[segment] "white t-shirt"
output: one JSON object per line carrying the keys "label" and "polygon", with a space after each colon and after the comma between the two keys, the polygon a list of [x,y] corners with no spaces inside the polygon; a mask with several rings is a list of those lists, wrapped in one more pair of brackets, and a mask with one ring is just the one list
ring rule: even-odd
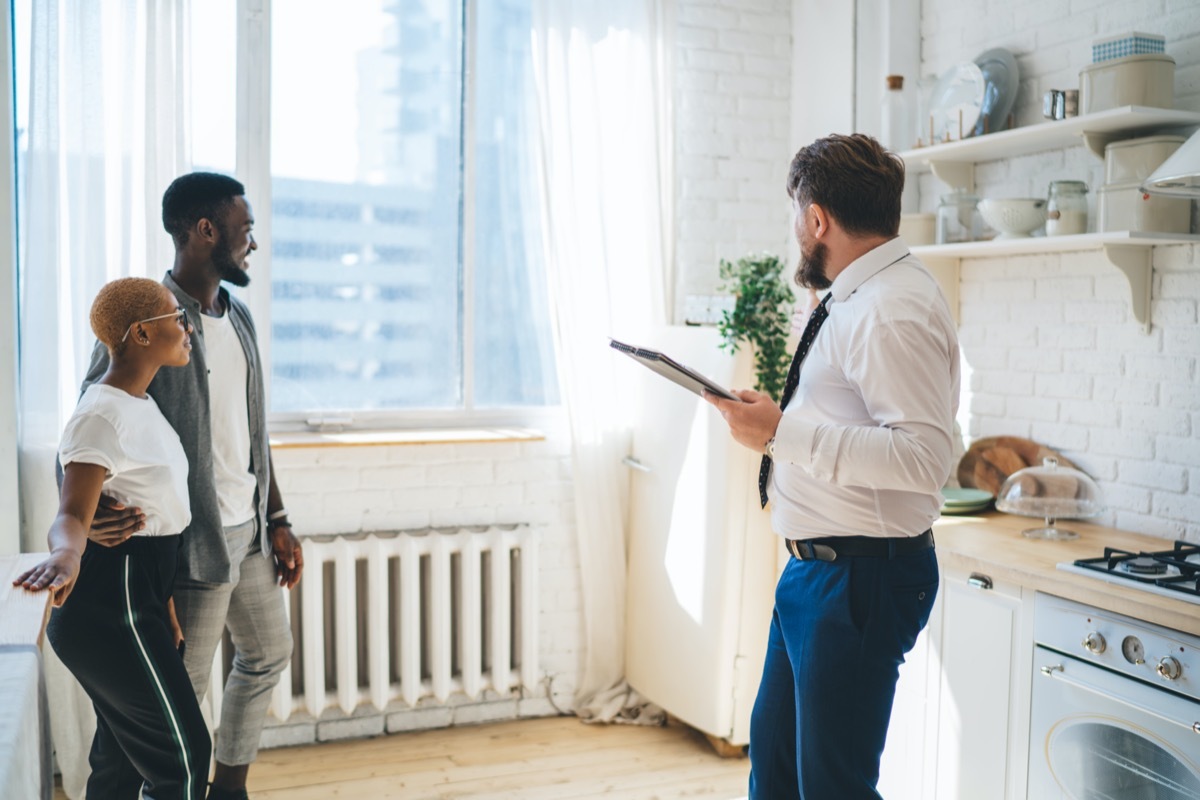
{"label": "white t-shirt", "polygon": [[146,527],[133,535],[158,536],[179,534],[192,521],[187,484],[188,462],[178,436],[151,397],[135,397],[120,389],[97,383],[87,388],[64,430],[59,448],[59,459],[64,468],[70,463],[84,463],[102,466],[108,471],[102,491],[127,506],[140,506],[146,517]]}
{"label": "white t-shirt", "polygon": [[201,315],[208,376],[214,481],[222,524],[227,527],[243,524],[256,516],[254,500],[258,482],[251,468],[251,444],[248,411],[247,382],[247,361],[236,331],[227,315],[216,317]]}

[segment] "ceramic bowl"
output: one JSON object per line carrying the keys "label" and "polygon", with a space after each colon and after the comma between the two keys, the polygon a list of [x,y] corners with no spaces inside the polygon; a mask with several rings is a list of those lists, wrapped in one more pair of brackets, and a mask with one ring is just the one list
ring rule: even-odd
{"label": "ceramic bowl", "polygon": [[999,232],[997,239],[1027,238],[1035,230],[1044,224],[1046,219],[1046,198],[1009,198],[1007,199],[984,199],[979,204],[979,210],[984,220],[993,228]]}

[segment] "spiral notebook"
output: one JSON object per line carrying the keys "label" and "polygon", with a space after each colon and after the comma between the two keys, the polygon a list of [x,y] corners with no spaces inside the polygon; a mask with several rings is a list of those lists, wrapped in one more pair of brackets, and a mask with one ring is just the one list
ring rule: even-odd
{"label": "spiral notebook", "polygon": [[703,375],[656,350],[634,346],[610,338],[610,346],[634,359],[653,371],[700,396],[704,390],[730,400],[741,401],[735,395]]}

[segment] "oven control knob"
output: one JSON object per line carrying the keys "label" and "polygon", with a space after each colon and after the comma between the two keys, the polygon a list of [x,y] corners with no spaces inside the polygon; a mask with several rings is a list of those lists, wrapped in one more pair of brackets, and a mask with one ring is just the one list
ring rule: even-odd
{"label": "oven control knob", "polygon": [[1159,675],[1168,680],[1176,680],[1181,674],[1182,668],[1178,660],[1170,655],[1161,659],[1158,664],[1156,670]]}
{"label": "oven control knob", "polygon": [[1095,632],[1090,632],[1084,639],[1082,643],[1083,647],[1091,653],[1095,655],[1102,654],[1106,649],[1106,642],[1102,634]]}

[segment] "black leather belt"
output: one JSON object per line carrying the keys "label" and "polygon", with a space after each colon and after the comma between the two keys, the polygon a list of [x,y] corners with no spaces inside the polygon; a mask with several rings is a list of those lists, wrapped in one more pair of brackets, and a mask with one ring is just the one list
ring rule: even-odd
{"label": "black leather belt", "polygon": [[934,547],[934,541],[931,529],[927,530],[918,536],[912,537],[866,537],[862,536],[830,537],[802,540],[785,540],[787,549],[792,556],[801,560],[833,561],[840,557],[881,557],[886,558],[919,552]]}

